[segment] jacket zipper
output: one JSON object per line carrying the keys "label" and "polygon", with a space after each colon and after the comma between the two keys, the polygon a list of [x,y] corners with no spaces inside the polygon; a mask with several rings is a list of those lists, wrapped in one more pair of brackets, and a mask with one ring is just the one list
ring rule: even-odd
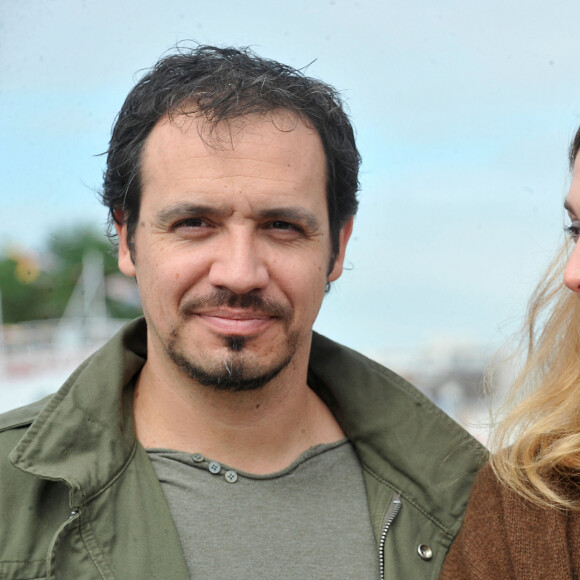
{"label": "jacket zipper", "polygon": [[381,527],[382,531],[379,546],[379,558],[380,580],[384,580],[385,560],[384,551],[385,553],[385,545],[386,537],[393,522],[400,511],[402,504],[399,493],[395,493],[387,510],[383,519],[382,525]]}
{"label": "jacket zipper", "polygon": [[55,544],[60,535],[66,527],[79,518],[80,507],[76,507],[71,510],[69,517],[59,526],[50,543],[48,553],[47,566],[47,570],[48,578],[54,578],[54,572],[52,569],[52,556]]}

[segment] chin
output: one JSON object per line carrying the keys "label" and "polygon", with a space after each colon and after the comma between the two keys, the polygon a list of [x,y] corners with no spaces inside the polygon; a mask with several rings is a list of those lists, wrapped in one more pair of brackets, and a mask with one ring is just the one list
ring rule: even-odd
{"label": "chin", "polygon": [[232,392],[240,392],[253,391],[261,389],[278,376],[290,363],[293,357],[293,352],[286,358],[263,368],[256,368],[256,365],[250,364],[240,352],[232,349],[229,354],[213,365],[203,365],[169,349],[170,357],[174,364],[189,378],[204,386],[212,388],[217,391]]}
{"label": "chin", "polygon": [[202,385],[220,391],[241,392],[259,390],[276,378],[292,361],[296,352],[296,340],[286,341],[279,346],[269,340],[267,350],[258,347],[255,340],[249,337],[236,335],[221,336],[221,344],[218,348],[202,349],[196,353],[183,351],[175,335],[166,346],[166,352],[180,373]]}

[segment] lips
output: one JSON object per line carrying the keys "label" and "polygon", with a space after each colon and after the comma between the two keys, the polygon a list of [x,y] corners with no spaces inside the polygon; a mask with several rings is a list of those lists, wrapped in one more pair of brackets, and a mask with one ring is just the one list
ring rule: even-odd
{"label": "lips", "polygon": [[205,312],[196,312],[194,315],[213,330],[221,334],[231,334],[243,336],[248,336],[253,335],[262,331],[274,322],[278,318],[267,314],[249,310],[241,311],[219,310],[214,310]]}
{"label": "lips", "polygon": [[287,324],[291,321],[293,314],[291,307],[266,298],[257,293],[238,295],[224,288],[220,288],[205,296],[196,297],[184,303],[181,310],[185,319],[192,317],[199,319],[216,333],[245,336],[259,333],[277,321],[281,321]]}

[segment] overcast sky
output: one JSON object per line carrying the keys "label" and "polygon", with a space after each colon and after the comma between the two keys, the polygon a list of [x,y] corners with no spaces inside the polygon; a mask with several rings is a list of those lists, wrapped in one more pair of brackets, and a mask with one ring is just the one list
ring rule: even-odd
{"label": "overcast sky", "polygon": [[580,77],[576,60],[580,43],[580,3],[576,0],[500,0],[472,1],[354,0],[235,1],[69,0],[0,0],[0,249],[16,244],[29,249],[39,248],[48,235],[83,221],[102,225],[107,214],[97,201],[104,161],[111,125],[124,97],[141,73],[177,42],[187,39],[218,45],[250,45],[262,55],[299,67],[311,63],[309,73],[335,85],[347,98],[363,158],[361,204],[347,258],[348,269],[327,298],[316,328],[338,340],[363,351],[382,346],[409,346],[444,337],[499,343],[514,328],[537,277],[563,237],[562,203],[569,180],[565,151],[580,121]]}

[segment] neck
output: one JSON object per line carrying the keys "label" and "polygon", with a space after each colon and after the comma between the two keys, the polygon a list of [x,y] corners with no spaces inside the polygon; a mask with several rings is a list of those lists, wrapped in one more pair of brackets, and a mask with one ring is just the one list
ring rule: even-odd
{"label": "neck", "polygon": [[255,391],[239,392],[225,392],[201,385],[182,376],[172,377],[162,376],[148,360],[138,378],[135,392],[134,409],[137,437],[146,448],[167,448],[193,453],[197,452],[235,468],[257,474],[274,472],[285,468],[307,449],[317,444],[333,442],[342,438],[344,434],[329,410],[306,382],[306,365],[298,370],[293,362],[267,385]]}

